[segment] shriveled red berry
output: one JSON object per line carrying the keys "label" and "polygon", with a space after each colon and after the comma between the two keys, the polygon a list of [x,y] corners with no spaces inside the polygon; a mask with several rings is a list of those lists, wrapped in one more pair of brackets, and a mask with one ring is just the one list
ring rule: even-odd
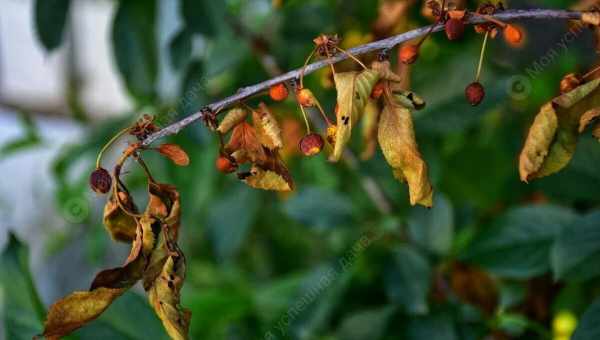
{"label": "shriveled red berry", "polygon": [[452,18],[446,22],[445,27],[445,31],[447,36],[449,40],[456,40],[460,38],[461,38],[464,33],[465,29],[465,25],[462,19],[458,19]]}
{"label": "shriveled red berry", "polygon": [[270,87],[269,92],[269,96],[275,101],[281,101],[285,100],[288,96],[288,91],[286,87],[283,83],[280,83]]}
{"label": "shriveled red berry", "polygon": [[412,64],[418,59],[419,53],[419,48],[417,45],[409,44],[404,44],[400,49],[399,54],[399,58],[402,63],[407,64]]}
{"label": "shriveled red berry", "polygon": [[237,164],[232,160],[229,158],[225,156],[221,155],[216,160],[215,165],[218,170],[223,173],[230,173],[234,172],[237,168]]}
{"label": "shriveled red berry", "polygon": [[91,188],[94,192],[99,193],[105,194],[109,192],[111,188],[112,184],[112,178],[110,174],[106,169],[102,168],[96,168],[91,174],[89,179]]}
{"label": "shriveled red berry", "polygon": [[572,91],[582,83],[581,77],[575,74],[575,73],[572,73],[565,75],[561,81],[560,82],[560,90],[561,94],[563,94]]}
{"label": "shriveled red berry", "polygon": [[485,90],[481,83],[477,82],[473,82],[466,87],[465,91],[465,95],[468,101],[472,106],[476,106],[479,105],[484,98],[485,96]]}
{"label": "shriveled red berry", "polygon": [[306,156],[313,156],[319,154],[323,148],[324,144],[324,140],[320,135],[315,133],[312,133],[305,136],[301,139],[299,143],[299,147],[302,153]]}

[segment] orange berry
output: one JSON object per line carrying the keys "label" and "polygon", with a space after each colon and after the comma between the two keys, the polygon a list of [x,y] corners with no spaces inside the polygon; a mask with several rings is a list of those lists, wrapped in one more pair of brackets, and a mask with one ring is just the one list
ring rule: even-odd
{"label": "orange berry", "polygon": [[504,37],[506,42],[512,46],[516,46],[520,45],[523,39],[523,34],[520,29],[513,25],[508,24],[504,30]]}
{"label": "orange berry", "polygon": [[560,90],[561,94],[563,94],[572,91],[582,83],[582,81],[581,77],[573,73],[572,73],[565,75],[560,82]]}
{"label": "orange berry", "polygon": [[296,94],[298,102],[304,107],[311,107],[315,105],[314,97],[313,93],[309,89],[303,88],[298,90],[297,90]]}
{"label": "orange berry", "polygon": [[385,88],[384,84],[382,82],[378,82],[374,87],[371,93],[371,98],[374,99],[379,99],[384,92]]}
{"label": "orange berry", "polygon": [[484,98],[485,96],[485,91],[483,86],[478,82],[473,82],[466,87],[465,91],[465,95],[468,101],[472,106],[476,106],[479,105]]}
{"label": "orange berry", "polygon": [[319,154],[323,148],[324,142],[323,138],[318,134],[312,133],[305,136],[301,139],[299,143],[299,147],[302,153],[306,156],[313,156]]}
{"label": "orange berry", "polygon": [[229,173],[234,172],[237,168],[237,164],[232,160],[225,156],[220,155],[216,160],[215,165],[218,170],[223,173]]}
{"label": "orange berry", "polygon": [[280,83],[273,86],[269,88],[269,94],[272,99],[276,101],[282,101],[286,99],[288,95],[288,91],[286,87],[283,83]]}
{"label": "orange berry", "polygon": [[413,64],[417,59],[419,55],[419,47],[416,45],[410,44],[406,44],[401,47],[401,48],[399,52],[399,58],[403,64]]}

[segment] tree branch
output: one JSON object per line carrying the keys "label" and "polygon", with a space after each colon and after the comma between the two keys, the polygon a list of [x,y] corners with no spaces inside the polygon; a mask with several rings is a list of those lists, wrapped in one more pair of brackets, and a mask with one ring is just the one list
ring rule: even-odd
{"label": "tree branch", "polygon": [[[237,103],[242,100],[268,89],[272,86],[277,84],[299,78],[301,70],[301,67],[281,75],[251,86],[240,88],[237,93],[207,106],[205,106],[214,112]],[[576,20],[581,19],[582,12],[578,12],[562,10],[531,9],[533,10],[509,10],[501,12],[492,17],[505,22],[529,19],[564,20]],[[390,49],[402,43],[425,35],[432,25],[412,30],[392,37],[362,45],[357,46],[347,51],[356,56],[375,51]],[[203,118],[203,112],[199,111],[174,123],[147,137],[142,143],[145,147],[160,138],[170,135],[176,134],[185,127]],[[344,60],[349,57],[344,54],[339,54],[331,58],[315,62],[307,66],[305,71],[305,75],[313,72],[332,63],[336,63]],[[485,22],[485,19],[477,16],[469,16],[464,24],[477,24]],[[433,32],[443,31],[444,25],[438,24],[433,28]]]}

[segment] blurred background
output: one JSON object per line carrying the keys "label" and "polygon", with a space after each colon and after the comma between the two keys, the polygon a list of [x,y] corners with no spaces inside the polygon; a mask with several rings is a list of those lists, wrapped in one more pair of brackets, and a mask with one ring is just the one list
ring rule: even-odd
{"label": "blurred background", "polygon": [[[519,23],[527,39],[519,46],[508,46],[500,36],[490,42],[482,78],[488,96],[476,109],[464,101],[464,87],[473,80],[482,39],[469,27],[462,41],[450,43],[442,32],[424,43],[419,61],[407,71],[411,88],[427,100],[427,108],[415,114],[415,128],[422,153],[428,162],[435,191],[435,206],[430,210],[409,207],[406,186],[395,180],[380,152],[371,160],[329,164],[324,154],[311,158],[300,157],[295,146],[304,132],[300,113],[292,99],[275,105],[267,96],[250,100],[250,106],[265,100],[278,115],[288,147],[282,152],[298,188],[288,195],[255,191],[214,169],[218,140],[198,122],[170,139],[186,148],[192,164],[182,169],[157,156],[147,159],[158,181],[175,184],[182,194],[183,220],[180,241],[189,265],[181,303],[192,311],[191,339],[600,339],[600,264],[600,149],[596,140],[581,136],[575,158],[564,172],[528,185],[518,181],[517,158],[528,128],[539,107],[556,95],[563,74],[589,70],[598,60],[594,31],[568,33],[568,23],[556,21],[530,21]],[[2,250],[0,339],[28,339],[41,332],[45,307],[73,290],[85,290],[98,270],[119,265],[128,254],[129,245],[113,243],[102,225],[102,209],[106,198],[92,193],[87,184],[98,150],[113,134],[146,113],[155,114],[164,126],[238,90],[301,65],[313,47],[311,39],[320,33],[339,33],[345,49],[431,23],[421,1],[411,0],[225,0],[0,0],[0,246]],[[72,339],[166,339],[165,333],[139,287],[122,296],[99,319],[73,334]],[[332,113],[336,96],[328,68],[307,76],[306,83]],[[576,0],[514,1],[504,2],[507,8],[586,8],[598,1]],[[144,197],[144,175],[133,168],[125,177],[134,194]],[[115,154],[103,161],[108,169],[125,140],[118,143]],[[355,155],[361,152],[360,134],[356,134]],[[344,61],[337,69],[348,70],[355,66]],[[457,2],[475,9],[477,2]]]}

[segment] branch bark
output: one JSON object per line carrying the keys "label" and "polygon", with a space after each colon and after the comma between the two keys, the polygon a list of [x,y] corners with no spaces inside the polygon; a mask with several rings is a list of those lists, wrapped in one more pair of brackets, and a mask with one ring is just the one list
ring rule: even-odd
{"label": "branch bark", "polygon": [[[251,86],[241,88],[233,95],[208,105],[205,107],[214,112],[222,109],[270,88],[271,86],[294,79],[299,79],[301,67],[281,75]],[[580,20],[582,12],[562,10],[531,9],[533,10],[509,10],[501,12],[492,17],[507,22],[530,19],[553,20]],[[358,56],[375,51],[390,49],[402,43],[425,35],[432,25],[412,30],[392,37],[362,45],[357,46],[348,50],[351,54]],[[172,124],[149,136],[141,144],[146,146],[163,137],[176,134],[185,127],[203,118],[203,112],[199,111]],[[349,58],[344,54],[339,54],[328,59],[318,61],[308,65],[305,71],[305,75],[313,72],[332,63],[336,63]],[[464,23],[473,25],[485,22],[483,18],[471,15]],[[444,24],[434,25],[433,32],[443,31]]]}

